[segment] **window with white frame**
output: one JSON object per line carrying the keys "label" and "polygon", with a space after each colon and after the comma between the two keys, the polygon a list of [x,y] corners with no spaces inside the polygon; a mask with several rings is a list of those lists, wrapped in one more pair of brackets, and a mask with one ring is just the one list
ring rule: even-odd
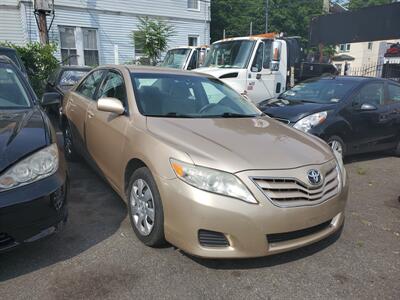
{"label": "window with white frame", "polygon": [[198,36],[189,36],[188,39],[188,46],[198,46]]}
{"label": "window with white frame", "polygon": [[134,46],[135,58],[140,57],[144,55],[144,49],[143,51],[144,45],[138,40],[137,35],[138,37],[137,31],[134,31],[133,35],[134,41]]}
{"label": "window with white frame", "polygon": [[99,65],[99,56],[97,38],[97,30],[92,28],[82,28],[83,42],[84,60],[84,64],[88,66],[95,66]]}
{"label": "window with white frame", "polygon": [[62,63],[65,65],[83,65],[94,66],[99,65],[99,54],[97,38],[97,29],[92,28],[88,28],[67,26],[59,26],[60,38],[60,43]]}
{"label": "window with white frame", "polygon": [[71,27],[61,26],[59,28],[60,36],[61,58],[62,63],[68,65],[78,65],[77,51],[75,35],[75,27]]}
{"label": "window with white frame", "polygon": [[200,5],[199,0],[188,0],[187,3],[187,8],[193,10],[200,10]]}
{"label": "window with white frame", "polygon": [[351,44],[340,44],[339,46],[340,52],[346,52],[350,51],[350,48]]}

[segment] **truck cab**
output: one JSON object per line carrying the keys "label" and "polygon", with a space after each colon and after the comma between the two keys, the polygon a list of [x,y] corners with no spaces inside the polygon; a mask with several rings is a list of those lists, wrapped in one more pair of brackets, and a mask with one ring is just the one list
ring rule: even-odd
{"label": "truck cab", "polygon": [[187,46],[183,47],[179,47],[168,50],[163,62],[161,64],[162,67],[172,68],[186,70],[191,70],[199,68],[204,62],[207,53],[210,47],[207,46]]}
{"label": "truck cab", "polygon": [[303,53],[300,44],[300,37],[282,37],[272,33],[264,34],[246,37],[230,38],[218,41],[212,44],[209,52],[207,55],[203,68],[196,69],[196,71],[209,74],[220,79],[256,104],[263,101],[277,96],[296,83],[309,78],[319,76],[325,73],[333,74],[337,71],[333,65],[327,64],[306,63],[302,61]]}

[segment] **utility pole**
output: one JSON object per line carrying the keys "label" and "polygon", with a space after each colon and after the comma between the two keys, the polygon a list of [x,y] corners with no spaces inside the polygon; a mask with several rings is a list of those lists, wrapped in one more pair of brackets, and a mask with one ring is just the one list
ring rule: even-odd
{"label": "utility pole", "polygon": [[269,1],[267,0],[265,0],[265,33],[268,33],[268,15],[269,5]]}
{"label": "utility pole", "polygon": [[39,33],[40,43],[44,45],[48,43],[49,40],[48,37],[47,25],[46,14],[43,10],[39,10],[37,13],[38,17],[37,23],[38,21],[38,27]]}
{"label": "utility pole", "polygon": [[[322,13],[325,14],[329,14],[330,8],[330,0],[321,0],[323,1],[322,10],[323,10]],[[319,43],[319,62],[322,63],[323,63],[323,55],[324,45],[321,43]]]}
{"label": "utility pole", "polygon": [[253,28],[252,30],[253,26],[253,22],[250,22],[250,36],[252,36]]}

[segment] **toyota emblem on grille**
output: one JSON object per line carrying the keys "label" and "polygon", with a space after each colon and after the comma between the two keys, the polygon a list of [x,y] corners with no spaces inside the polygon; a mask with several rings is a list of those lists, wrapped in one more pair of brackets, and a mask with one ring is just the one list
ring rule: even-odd
{"label": "toyota emblem on grille", "polygon": [[307,174],[309,182],[314,185],[317,185],[321,183],[322,178],[321,174],[318,170],[314,169],[310,169]]}

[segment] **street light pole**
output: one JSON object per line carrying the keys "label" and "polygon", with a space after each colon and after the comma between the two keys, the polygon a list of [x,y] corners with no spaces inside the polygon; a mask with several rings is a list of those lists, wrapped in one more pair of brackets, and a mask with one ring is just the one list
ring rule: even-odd
{"label": "street light pole", "polygon": [[269,5],[269,1],[267,0],[265,0],[265,32],[268,33],[268,15]]}

